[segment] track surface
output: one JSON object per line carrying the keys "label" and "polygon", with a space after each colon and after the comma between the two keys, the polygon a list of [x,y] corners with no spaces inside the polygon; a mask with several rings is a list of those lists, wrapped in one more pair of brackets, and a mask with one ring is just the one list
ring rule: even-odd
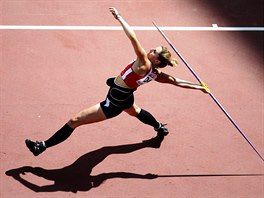
{"label": "track surface", "polygon": [[[123,31],[69,31],[47,30],[0,30],[1,39],[0,120],[1,150],[0,197],[77,197],[104,197],[130,197],[181,198],[190,197],[194,198],[217,197],[235,198],[246,197],[262,198],[264,194],[264,177],[255,174],[264,174],[262,161],[210,98],[201,92],[182,89],[167,85],[162,85],[154,82],[139,88],[135,95],[137,104],[151,112],[159,120],[168,124],[171,134],[163,141],[160,149],[151,148],[148,143],[142,141],[154,137],[155,133],[152,128],[123,113],[119,117],[100,123],[79,127],[66,142],[48,150],[36,158],[27,149],[24,144],[25,139],[43,140],[49,137],[73,115],[82,109],[103,100],[107,92],[106,79],[119,73],[123,66],[135,57],[131,46]],[[263,32],[167,31],[167,35],[173,43],[198,74],[209,86],[214,94],[235,120],[258,150],[264,155],[263,129],[264,125],[263,52]],[[203,26],[207,27],[211,25],[240,27],[263,26],[262,1],[253,1],[251,6],[242,1],[228,4],[217,0],[215,6],[209,1],[174,1],[58,1],[13,1],[1,0],[1,25],[64,25],[115,26],[119,25],[108,11],[108,7],[113,6],[119,9],[125,19],[133,26],[151,26],[153,21],[162,26]],[[169,46],[157,31],[136,31],[138,36],[146,50],[161,45]],[[196,81],[181,61],[177,69],[164,69],[169,73],[186,80]],[[157,175],[154,179],[150,174]],[[6,176],[12,174],[17,177]]]}

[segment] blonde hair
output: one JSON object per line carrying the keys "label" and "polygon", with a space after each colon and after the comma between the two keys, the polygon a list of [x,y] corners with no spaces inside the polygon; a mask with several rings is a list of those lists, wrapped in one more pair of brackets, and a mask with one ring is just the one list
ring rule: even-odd
{"label": "blonde hair", "polygon": [[160,64],[158,65],[157,66],[161,68],[166,67],[168,65],[172,67],[176,67],[178,64],[178,62],[176,58],[172,58],[171,55],[171,54],[167,48],[163,46],[160,47],[162,47],[162,51],[159,54],[159,55],[158,59],[160,60]]}

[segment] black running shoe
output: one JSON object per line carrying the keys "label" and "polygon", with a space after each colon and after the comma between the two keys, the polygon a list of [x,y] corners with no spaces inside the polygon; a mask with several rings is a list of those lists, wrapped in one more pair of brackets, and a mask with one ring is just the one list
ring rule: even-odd
{"label": "black running shoe", "polygon": [[37,156],[46,150],[46,148],[44,144],[44,142],[37,142],[39,141],[34,142],[28,139],[27,140],[26,138],[25,143],[28,148],[34,155],[35,156]]}
{"label": "black running shoe", "polygon": [[160,123],[160,126],[158,128],[154,128],[156,132],[157,130],[158,134],[159,135],[167,136],[169,133],[168,129],[165,127],[167,124],[164,124]]}

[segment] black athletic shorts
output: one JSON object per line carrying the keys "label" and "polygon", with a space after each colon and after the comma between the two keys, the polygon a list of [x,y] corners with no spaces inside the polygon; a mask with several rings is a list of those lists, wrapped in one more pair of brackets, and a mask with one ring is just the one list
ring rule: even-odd
{"label": "black athletic shorts", "polygon": [[106,82],[106,84],[110,87],[107,95],[106,99],[100,103],[100,105],[104,113],[107,118],[111,118],[116,116],[126,109],[130,108],[134,103],[134,96],[133,92],[137,89],[130,89],[122,87],[119,86],[114,83],[114,79],[116,78],[109,78]]}

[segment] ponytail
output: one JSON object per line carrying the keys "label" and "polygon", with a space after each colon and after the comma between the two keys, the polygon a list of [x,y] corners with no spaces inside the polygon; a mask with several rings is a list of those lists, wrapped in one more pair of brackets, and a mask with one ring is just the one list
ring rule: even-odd
{"label": "ponytail", "polygon": [[171,53],[169,51],[166,47],[162,46],[162,50],[159,55],[160,65],[159,63],[158,67],[163,68],[167,66],[168,65],[172,67],[176,67],[178,63],[177,59],[171,57]]}
{"label": "ponytail", "polygon": [[176,58],[171,58],[168,63],[168,65],[170,65],[172,67],[176,67],[178,64],[178,62]]}

